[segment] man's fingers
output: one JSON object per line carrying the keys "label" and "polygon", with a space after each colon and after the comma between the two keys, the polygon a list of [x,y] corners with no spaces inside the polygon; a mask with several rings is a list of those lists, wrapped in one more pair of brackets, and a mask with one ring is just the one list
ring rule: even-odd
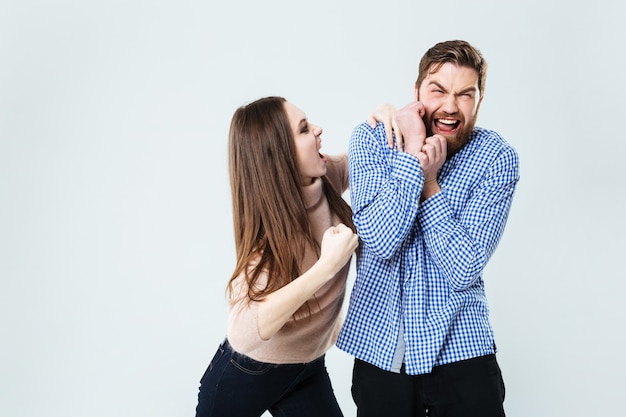
{"label": "man's fingers", "polygon": [[423,146],[422,151],[422,152],[426,154],[428,160],[432,160],[436,158],[437,154],[437,150],[435,146],[429,143],[428,143]]}

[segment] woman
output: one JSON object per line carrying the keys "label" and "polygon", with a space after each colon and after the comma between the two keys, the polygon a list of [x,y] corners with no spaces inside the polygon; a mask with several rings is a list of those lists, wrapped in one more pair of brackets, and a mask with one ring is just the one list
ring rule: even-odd
{"label": "woman", "polygon": [[339,317],[344,297],[350,259],[358,245],[349,207],[340,195],[347,187],[347,156],[329,157],[319,153],[322,129],[310,123],[300,109],[280,97],[266,97],[239,108],[232,118],[229,137],[229,162],[237,263],[228,286],[229,304],[229,319],[226,339],[220,346],[201,380],[196,416],[259,416],[267,410],[274,416],[342,416],[324,364],[324,354],[334,343],[341,323]]}

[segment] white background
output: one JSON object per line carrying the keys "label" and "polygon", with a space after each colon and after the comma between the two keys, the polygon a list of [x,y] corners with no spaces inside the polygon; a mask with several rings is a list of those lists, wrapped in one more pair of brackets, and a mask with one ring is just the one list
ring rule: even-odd
{"label": "white background", "polygon": [[[282,95],[305,111],[311,121],[324,127],[323,152],[346,151],[350,132],[378,103],[387,102],[400,106],[410,102],[419,59],[427,48],[442,40],[464,38],[482,50],[490,65],[486,93],[477,124],[499,131],[518,150],[521,160],[521,180],[502,242],[484,274],[507,392],[507,416],[518,417],[615,415],[623,410],[625,289],[624,120],[626,96],[623,15],[619,1],[477,1],[425,2],[392,0],[244,1],[155,0],[65,1],[4,0],[0,7],[0,415],[4,417],[40,416],[188,416],[194,413],[198,382],[225,332],[224,288],[234,265],[226,146],[229,121],[236,107],[264,95]],[[337,395],[347,417],[356,414],[350,396],[351,358],[335,348],[328,353],[328,365]]]}

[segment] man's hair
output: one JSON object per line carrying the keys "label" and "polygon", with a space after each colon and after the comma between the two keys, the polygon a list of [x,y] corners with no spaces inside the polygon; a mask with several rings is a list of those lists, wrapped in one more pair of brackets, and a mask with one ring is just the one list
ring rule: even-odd
{"label": "man's hair", "polygon": [[416,86],[418,89],[422,82],[428,75],[438,71],[444,63],[452,63],[459,66],[469,67],[477,71],[478,77],[478,86],[481,98],[484,94],[487,72],[487,63],[478,49],[474,47],[467,42],[462,40],[452,40],[439,43],[430,48],[424,55],[420,61],[418,77],[416,81]]}
{"label": "man's hair", "polygon": [[[265,97],[237,109],[232,118],[229,135],[229,166],[237,263],[228,287],[232,291],[233,282],[241,273],[245,274],[248,285],[248,297],[252,300],[257,300],[289,283],[301,274],[300,265],[307,247],[312,247],[319,252],[319,246],[312,235],[307,211],[302,195],[293,133],[284,105],[286,101],[283,97]],[[326,177],[322,177],[324,191],[331,211],[344,223],[352,227],[351,210],[338,191],[334,189]],[[258,280],[263,273],[267,274],[267,282],[262,286]]]}

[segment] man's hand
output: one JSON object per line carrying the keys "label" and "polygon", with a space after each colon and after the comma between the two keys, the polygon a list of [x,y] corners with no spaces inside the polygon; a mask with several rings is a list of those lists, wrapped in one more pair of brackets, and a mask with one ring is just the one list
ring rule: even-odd
{"label": "man's hand", "polygon": [[396,141],[399,149],[412,154],[417,157],[422,151],[426,137],[426,128],[422,118],[425,113],[425,109],[421,102],[411,102],[402,108],[396,113],[395,118],[399,131],[396,131]]}
{"label": "man's hand", "polygon": [[422,201],[439,192],[441,189],[437,181],[438,171],[446,160],[447,154],[447,142],[444,136],[438,135],[434,135],[425,139],[425,143],[421,151],[417,156],[423,171],[425,179],[421,197]]}

